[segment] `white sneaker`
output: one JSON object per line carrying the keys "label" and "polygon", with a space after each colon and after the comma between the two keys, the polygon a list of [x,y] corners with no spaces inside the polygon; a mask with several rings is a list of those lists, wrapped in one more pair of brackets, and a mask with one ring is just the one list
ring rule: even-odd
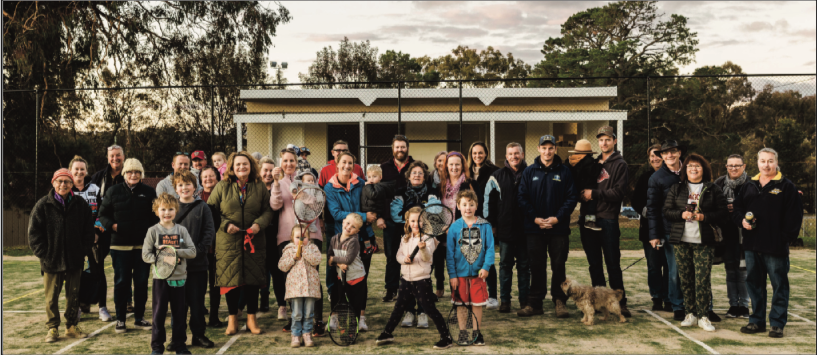
{"label": "white sneaker", "polygon": [[695,325],[698,321],[697,317],[695,315],[691,314],[687,314],[685,320],[681,322],[681,326],[683,327],[687,327]]}
{"label": "white sneaker", "polygon": [[277,316],[278,320],[287,320],[287,312],[286,307],[279,307]]}
{"label": "white sneaker", "polygon": [[108,311],[106,307],[101,307],[99,310],[99,319],[104,322],[108,322],[112,320],[112,318]]}
{"label": "white sneaker", "polygon": [[401,324],[402,327],[409,327],[413,326],[414,322],[414,314],[410,312],[407,312]]}
{"label": "white sneaker", "polygon": [[359,331],[368,331],[368,327],[365,322],[365,316],[360,316],[358,325]]}
{"label": "white sneaker", "polygon": [[490,298],[487,303],[486,309],[490,310],[494,310],[499,308],[499,304],[497,299],[493,298]]}
{"label": "white sneaker", "polygon": [[700,328],[706,331],[713,332],[717,329],[711,324],[711,323],[708,317],[702,317],[697,323]]}
{"label": "white sneaker", "polygon": [[335,314],[334,314],[330,316],[330,319],[329,326],[331,330],[336,330],[338,327],[338,316]]}
{"label": "white sneaker", "polygon": [[418,315],[417,328],[427,328],[429,327],[428,320],[428,316],[424,313],[422,313]]}

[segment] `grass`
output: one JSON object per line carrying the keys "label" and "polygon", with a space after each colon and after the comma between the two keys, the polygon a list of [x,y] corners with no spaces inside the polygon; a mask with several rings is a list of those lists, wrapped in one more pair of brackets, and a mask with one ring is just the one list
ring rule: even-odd
{"label": "grass", "polygon": [[[708,353],[704,348],[681,336],[669,327],[645,313],[637,311],[651,306],[646,281],[646,263],[642,261],[623,273],[632,315],[627,323],[597,320],[597,325],[586,327],[580,323],[581,314],[572,301],[567,302],[571,318],[556,320],[549,295],[545,303],[545,316],[522,320],[513,314],[503,314],[488,310],[482,324],[488,346],[467,348],[455,347],[442,351],[433,350],[431,346],[437,339],[436,329],[399,328],[394,332],[396,342],[388,346],[376,346],[374,340],[383,329],[394,307],[394,303],[383,303],[379,300],[383,292],[384,257],[381,253],[374,256],[369,283],[369,298],[366,311],[370,332],[361,334],[357,344],[343,349],[338,348],[327,338],[317,338],[317,347],[310,349],[293,349],[289,347],[289,334],[280,331],[285,322],[274,319],[274,312],[259,314],[259,323],[266,333],[256,336],[243,332],[226,353],[303,353],[314,354],[359,353],[389,354],[394,353],[630,353]],[[42,284],[38,262],[27,258],[4,257],[3,353],[53,353],[74,342],[64,338],[53,344],[41,343],[45,334]],[[815,325],[790,317],[785,339],[772,340],[764,335],[747,336],[738,332],[745,320],[728,319],[716,324],[717,332],[708,334],[697,328],[684,329],[690,336],[705,343],[721,353],[815,353]],[[71,349],[71,353],[145,353],[149,351],[150,332],[130,329],[126,334],[117,334],[111,327]],[[813,273],[792,267],[789,277],[791,285],[790,311],[815,322],[817,284]],[[581,252],[571,251],[567,264],[568,276],[589,284],[586,260]],[[724,267],[715,265],[712,278],[716,309],[727,309]],[[207,329],[206,335],[217,344],[215,349],[190,348],[193,353],[214,353],[231,339],[220,329]],[[792,265],[814,271],[815,253],[807,251],[794,251],[791,258]],[[92,307],[92,315],[85,315],[80,325],[88,333],[111,324],[102,322],[95,318],[96,307]],[[113,311],[113,272],[107,268],[109,309]],[[642,256],[640,252],[624,252],[621,264],[627,266]],[[447,297],[436,306],[446,317],[450,307]],[[517,291],[514,285],[512,306],[514,313],[518,308]],[[675,325],[669,312],[656,312]],[[226,317],[226,301],[222,299],[220,315]],[[12,313],[6,311],[31,311],[36,313]],[[149,301],[146,317],[151,318]],[[170,319],[165,324],[170,333]],[[35,294],[9,302],[33,292]],[[63,298],[61,309],[65,307]]]}

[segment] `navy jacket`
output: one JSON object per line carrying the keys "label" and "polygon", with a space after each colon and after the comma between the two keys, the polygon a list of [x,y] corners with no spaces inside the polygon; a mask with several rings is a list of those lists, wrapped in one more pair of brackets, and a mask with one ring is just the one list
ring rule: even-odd
{"label": "navy jacket", "polygon": [[526,165],[523,165],[518,173],[508,166],[509,165],[506,161],[505,167],[494,172],[485,187],[484,196],[483,213],[486,218],[496,230],[495,239],[504,242],[512,242],[524,240],[524,212],[519,206],[517,194],[520,181]]}
{"label": "navy jacket", "polygon": [[759,174],[742,185],[733,202],[733,222],[742,228],[742,223],[746,212],[752,211],[756,220],[756,226],[752,231],[743,229],[743,247],[745,251],[755,251],[778,256],[788,256],[790,243],[797,239],[802,225],[803,214],[802,201],[799,193],[796,187],[790,180],[783,177],[782,173],[778,173],[769,183],[761,187],[759,180]]}
{"label": "navy jacket", "polygon": [[680,175],[675,175],[663,162],[661,168],[652,175],[648,181],[647,198],[647,216],[649,227],[649,239],[665,239],[669,233],[668,226],[672,226],[663,215],[663,209],[666,198],[672,186],[680,183]]}
{"label": "navy jacket", "polygon": [[[536,158],[533,164],[525,169],[519,184],[518,193],[519,206],[524,213],[524,228],[526,234],[532,234],[562,236],[570,234],[569,226],[571,214],[576,207],[578,198],[573,179],[568,166],[563,164],[561,158],[557,155],[550,167],[545,167],[540,161],[540,157]],[[534,223],[535,218],[548,218],[555,217],[560,221],[552,229],[542,229]]]}

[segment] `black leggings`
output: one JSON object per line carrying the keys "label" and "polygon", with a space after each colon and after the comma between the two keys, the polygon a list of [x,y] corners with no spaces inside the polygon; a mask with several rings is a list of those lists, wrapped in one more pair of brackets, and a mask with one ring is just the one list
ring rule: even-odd
{"label": "black leggings", "polygon": [[448,329],[445,321],[443,317],[436,307],[434,301],[436,297],[433,293],[431,278],[427,279],[411,282],[401,278],[398,296],[394,309],[387,323],[384,331],[389,334],[394,331],[402,316],[407,310],[409,304],[413,305],[415,300],[421,305],[423,310],[433,321],[440,335],[444,336],[448,335]]}
{"label": "black leggings", "polygon": [[[367,280],[365,279],[354,285],[347,284],[343,286],[347,298],[350,305],[357,315],[361,311],[365,311],[367,302],[368,292]],[[333,289],[333,293],[331,299],[331,306],[333,310],[339,302],[341,296],[338,291],[340,280],[337,280],[338,284]]]}
{"label": "black leggings", "polygon": [[258,303],[259,291],[260,289],[258,285],[244,285],[235,288],[226,293],[226,297],[229,315],[237,315],[239,308],[239,303],[243,289],[243,291],[246,302],[247,314],[254,314],[258,312]]}
{"label": "black leggings", "polygon": [[209,286],[210,304],[209,317],[211,323],[216,323],[218,320],[218,314],[220,306],[221,300],[220,287],[215,286],[216,274],[216,264],[215,255],[208,253],[208,276]]}
{"label": "black leggings", "polygon": [[438,244],[438,245],[433,254],[433,261],[432,266],[434,277],[436,281],[436,290],[445,290],[445,274],[446,255],[447,249],[445,244]]}

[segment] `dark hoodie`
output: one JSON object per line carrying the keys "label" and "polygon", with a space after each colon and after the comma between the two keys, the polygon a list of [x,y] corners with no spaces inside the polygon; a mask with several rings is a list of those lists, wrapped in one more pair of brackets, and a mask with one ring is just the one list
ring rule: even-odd
{"label": "dark hoodie", "polygon": [[[518,192],[518,200],[520,207],[524,212],[524,228],[526,234],[531,234],[561,236],[566,236],[570,234],[569,226],[570,216],[577,204],[578,195],[575,189],[573,178],[568,166],[564,165],[560,157],[556,155],[551,165],[547,167],[542,164],[538,156],[533,163],[525,169],[520,180]],[[560,221],[550,229],[542,229],[533,221],[537,218],[548,218],[555,217]]]}
{"label": "dark hoodie", "polygon": [[206,271],[208,268],[208,263],[207,254],[215,238],[215,229],[214,222],[210,208],[207,203],[201,200],[196,200],[191,203],[180,203],[175,222],[186,228],[196,249],[196,258],[186,260],[188,272]]}
{"label": "dark hoodie", "polygon": [[[596,214],[598,218],[609,219],[617,219],[620,213],[622,202],[629,188],[629,178],[628,165],[619,152],[615,151],[602,165],[602,169],[597,178],[598,188],[592,190],[592,199],[597,201]],[[602,157],[600,154],[596,160],[597,164]]]}

